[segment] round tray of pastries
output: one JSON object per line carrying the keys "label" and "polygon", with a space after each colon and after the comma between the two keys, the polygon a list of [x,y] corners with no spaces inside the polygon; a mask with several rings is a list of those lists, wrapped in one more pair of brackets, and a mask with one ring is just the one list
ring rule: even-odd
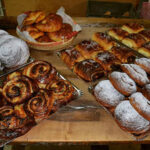
{"label": "round tray of pastries", "polygon": [[79,32],[73,29],[74,28],[72,24],[70,23],[66,23],[67,21],[64,22],[64,18],[60,15],[55,13],[47,13],[43,11],[31,11],[20,15],[21,16],[19,19],[18,25],[16,31],[18,36],[22,39],[27,42],[28,45],[32,48],[39,50],[51,50],[62,49],[71,44],[76,35]]}

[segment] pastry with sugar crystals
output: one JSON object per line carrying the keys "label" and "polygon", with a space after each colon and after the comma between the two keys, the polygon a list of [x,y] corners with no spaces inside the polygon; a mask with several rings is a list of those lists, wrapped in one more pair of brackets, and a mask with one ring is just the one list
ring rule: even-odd
{"label": "pastry with sugar crystals", "polygon": [[135,83],[126,73],[116,72],[112,72],[109,77],[110,80],[114,87],[121,93],[127,96],[131,95],[132,93],[136,92],[137,88]]}
{"label": "pastry with sugar crystals", "polygon": [[135,63],[141,67],[143,69],[149,74],[150,74],[150,59],[146,58],[143,57],[143,58],[136,59],[135,62]]}
{"label": "pastry with sugar crystals", "polygon": [[0,28],[0,36],[4,35],[8,35],[8,32],[4,31],[6,30],[1,30]]}
{"label": "pastry with sugar crystals", "polygon": [[3,34],[1,38],[0,39],[0,47],[5,41],[9,41],[11,39],[15,39],[17,38],[13,36],[8,34],[8,36],[6,33],[4,36]]}
{"label": "pastry with sugar crystals", "polygon": [[104,80],[102,81],[101,81],[95,86],[94,91],[94,96],[95,96],[97,101],[102,105],[109,108],[114,108],[125,98],[124,95],[123,95],[115,89],[109,80]]}
{"label": "pastry with sugar crystals", "polygon": [[132,106],[129,101],[126,100],[122,102],[118,105],[117,106],[114,112],[115,119],[119,126],[123,129],[131,133],[140,134],[145,132],[149,130],[150,129],[150,125],[149,121],[142,117]]}
{"label": "pastry with sugar crystals", "polygon": [[144,97],[142,93],[138,92],[137,92],[133,94],[132,94],[129,99],[130,99],[130,101],[131,105],[135,108],[138,113],[146,119],[150,121],[150,101]]}
{"label": "pastry with sugar crystals", "polygon": [[139,66],[135,64],[122,64],[121,66],[122,70],[128,74],[138,85],[142,86],[150,82],[149,81],[149,80],[145,71]]}

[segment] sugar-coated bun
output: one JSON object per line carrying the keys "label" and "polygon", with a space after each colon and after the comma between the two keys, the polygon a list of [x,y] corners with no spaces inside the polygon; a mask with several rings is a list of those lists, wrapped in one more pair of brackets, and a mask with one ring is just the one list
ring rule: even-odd
{"label": "sugar-coated bun", "polygon": [[114,112],[114,115],[117,122],[119,126],[123,129],[128,131],[129,132],[138,134],[146,132],[148,129],[149,131],[150,125],[149,121],[148,121],[141,116],[132,106],[129,101],[126,100],[122,102],[118,105],[117,106]]}
{"label": "sugar-coated bun", "polygon": [[0,28],[0,36],[4,35],[8,35],[8,32],[4,31],[6,30],[1,30]]}
{"label": "sugar-coated bun", "polygon": [[0,60],[5,66],[6,67],[10,68],[13,67],[24,64],[28,59],[30,54],[29,55],[29,50],[27,44],[22,40],[15,38],[9,38],[11,39],[7,40],[0,45]]}
{"label": "sugar-coated bun", "polygon": [[0,39],[0,45],[4,42],[8,40],[9,41],[11,39],[16,39],[16,37],[13,37],[15,36],[4,34],[6,35],[2,35],[2,37]]}
{"label": "sugar-coated bun", "polygon": [[143,57],[143,58],[136,59],[135,62],[135,63],[141,67],[143,69],[149,74],[150,74],[150,59],[146,58]]}
{"label": "sugar-coated bun", "polygon": [[121,93],[127,96],[131,95],[132,93],[136,92],[137,88],[135,83],[126,73],[116,72],[112,72],[109,77],[110,80],[114,87]]}
{"label": "sugar-coated bun", "polygon": [[135,82],[141,86],[145,85],[145,84],[149,83],[149,80],[145,71],[139,66],[135,64],[122,64],[121,66],[122,70],[128,74]]}
{"label": "sugar-coated bun", "polygon": [[113,108],[119,104],[123,99],[124,101],[124,95],[123,95],[116,90],[113,86],[109,80],[102,80],[104,81],[100,81],[96,86],[94,90],[94,94],[98,102],[104,106],[109,108]]}
{"label": "sugar-coated bun", "polygon": [[142,93],[138,92],[137,92],[133,94],[132,94],[129,99],[130,99],[130,101],[131,105],[135,108],[138,113],[146,119],[150,121],[150,101],[144,97]]}

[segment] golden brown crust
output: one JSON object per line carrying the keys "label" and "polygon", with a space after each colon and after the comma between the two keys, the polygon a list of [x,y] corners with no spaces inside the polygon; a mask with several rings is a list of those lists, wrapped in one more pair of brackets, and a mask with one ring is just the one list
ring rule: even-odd
{"label": "golden brown crust", "polygon": [[42,43],[55,42],[53,40],[49,38],[45,33],[44,35],[36,39],[37,42],[38,40],[38,42]]}
{"label": "golden brown crust", "polygon": [[75,64],[73,71],[80,77],[86,81],[93,81],[100,78],[100,77],[104,76],[104,71],[101,65],[98,63],[91,59],[88,59],[84,60]]}
{"label": "golden brown crust", "polygon": [[142,89],[142,91],[141,91],[144,96],[150,101],[150,84],[145,85]]}
{"label": "golden brown crust", "polygon": [[74,66],[76,62],[79,62],[85,59],[84,58],[80,53],[79,51],[78,51],[74,48],[70,48],[68,49],[67,49],[61,52],[61,57],[62,59],[67,65],[70,69],[73,69],[73,65]]}
{"label": "golden brown crust", "polygon": [[139,53],[147,57],[150,57],[150,43],[145,43],[147,44],[141,45],[143,46],[139,48],[138,51]]}
{"label": "golden brown crust", "polygon": [[144,30],[138,33],[143,36],[147,42],[150,42],[150,30]]}
{"label": "golden brown crust", "polygon": [[16,77],[17,77],[21,76],[21,72],[16,71],[7,75],[6,80],[8,81]]}
{"label": "golden brown crust", "polygon": [[116,45],[114,41],[108,36],[104,33],[100,32],[97,32],[93,34],[92,39],[92,40],[97,42],[104,50],[109,50],[114,46]]}

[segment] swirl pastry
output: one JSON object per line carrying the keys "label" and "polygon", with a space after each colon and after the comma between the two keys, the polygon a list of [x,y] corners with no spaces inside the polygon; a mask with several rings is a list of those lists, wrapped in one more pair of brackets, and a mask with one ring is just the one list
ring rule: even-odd
{"label": "swirl pastry", "polygon": [[141,67],[143,69],[149,74],[150,74],[150,59],[146,58],[138,58],[140,59],[136,59],[135,62],[135,63]]}
{"label": "swirl pastry", "polygon": [[55,78],[57,73],[56,69],[50,64],[48,62],[42,61],[34,61],[34,62],[30,64],[26,67],[24,69],[22,73],[22,74],[31,78],[35,80],[40,88],[45,88],[46,84],[48,84],[51,80]]}
{"label": "swirl pastry", "polygon": [[49,38],[53,40],[54,41],[60,41],[68,39],[70,34],[71,34],[73,30],[72,31],[72,26],[70,24],[64,23],[63,25],[62,23],[62,28],[60,30],[53,32],[49,32],[48,34]]}
{"label": "swirl pastry", "polygon": [[122,102],[116,107],[114,115],[117,122],[120,127],[126,131],[130,132],[131,133],[140,134],[145,132],[149,130],[150,129],[150,125],[149,121],[148,121],[141,116],[132,106],[129,101],[126,100]]}
{"label": "swirl pastry", "polygon": [[149,80],[145,71],[139,66],[135,64],[122,64],[121,66],[122,70],[128,74],[138,85],[142,86],[150,82],[149,81]]}
{"label": "swirl pastry", "polygon": [[122,40],[127,36],[128,36],[129,33],[127,31],[123,30],[120,28],[113,28],[109,30],[108,33],[110,36],[120,41]]}
{"label": "swirl pastry", "polygon": [[141,47],[142,45],[146,43],[146,40],[143,38],[144,37],[139,34],[133,34],[135,33],[131,34],[130,34],[123,39],[122,42],[124,44],[129,47],[134,49],[137,50],[137,48]]}
{"label": "swirl pastry", "polygon": [[74,66],[76,62],[80,62],[80,61],[84,60],[84,58],[80,53],[80,52],[76,50],[76,49],[71,47],[71,48],[61,51],[61,57],[62,59],[67,65],[70,69],[73,69],[73,65]]}
{"label": "swirl pastry", "polygon": [[86,81],[93,81],[100,78],[100,77],[104,76],[104,71],[101,65],[93,60],[91,59],[88,59],[81,61],[75,64],[74,68],[73,69],[74,72],[80,77]]}
{"label": "swirl pastry", "polygon": [[3,89],[2,93],[3,93],[4,98],[10,103],[14,105],[14,104],[18,104],[22,103],[26,100],[30,98],[37,90],[37,85],[29,78],[25,76],[18,76],[20,77],[16,77],[11,80],[7,81],[4,86]]}
{"label": "swirl pastry", "polygon": [[121,47],[117,46],[119,47],[113,47],[111,50],[112,53],[123,63],[127,63],[128,62],[129,63],[134,62],[134,61],[136,57],[134,53],[134,52],[127,48]]}
{"label": "swirl pastry", "polygon": [[96,57],[95,56],[95,61],[96,61],[101,64],[105,71],[108,72],[120,67],[121,62],[120,61],[120,60],[116,58],[113,54],[107,51],[106,52],[102,52],[98,53]]}
{"label": "swirl pastry", "polygon": [[42,11],[38,11],[40,10],[36,11],[32,11],[28,13],[25,19],[24,19],[22,24],[25,25],[29,25],[40,22],[41,21],[46,17],[46,14]]}
{"label": "swirl pastry", "polygon": [[136,92],[137,88],[135,83],[126,73],[116,72],[112,72],[109,77],[110,80],[114,87],[121,93],[127,96],[131,95],[132,93]]}
{"label": "swirl pastry", "polygon": [[147,42],[150,42],[150,30],[144,30],[139,33],[139,34],[143,36]]}
{"label": "swirl pastry", "polygon": [[123,95],[115,89],[109,80],[104,80],[102,81],[101,81],[95,86],[94,91],[94,96],[95,96],[97,101],[102,105],[109,108],[114,108],[125,98],[124,95]]}
{"label": "swirl pastry", "polygon": [[60,30],[62,27],[62,21],[63,21],[61,17],[62,16],[60,16],[56,14],[50,13],[52,14],[49,14],[40,22],[35,25],[37,29],[38,28],[40,31],[47,32],[54,32]]}
{"label": "swirl pastry", "polygon": [[139,53],[147,57],[150,57],[150,43],[145,43],[147,44],[142,45],[138,50]]}
{"label": "swirl pastry", "polygon": [[144,30],[144,28],[141,24],[135,23],[128,23],[124,24],[121,28],[123,30],[127,31],[129,33],[138,33],[143,30]]}
{"label": "swirl pastry", "polygon": [[85,40],[77,44],[75,48],[81,53],[81,55],[87,59],[88,59],[92,58],[96,56],[98,52],[103,51],[102,47],[100,47],[100,45],[94,41],[89,40]]}
{"label": "swirl pastry", "polygon": [[100,44],[101,47],[105,50],[109,50],[114,46],[117,44],[108,36],[104,33],[100,32],[97,32],[93,34],[92,39],[92,40],[98,42],[96,43]]}
{"label": "swirl pastry", "polygon": [[15,72],[8,74],[6,78],[6,81],[12,80],[13,78],[21,76],[21,72],[15,71]]}
{"label": "swirl pastry", "polygon": [[45,89],[40,89],[38,93],[27,102],[25,107],[27,112],[28,112],[28,113],[33,115],[36,121],[37,122],[42,120],[43,119],[47,118],[52,109],[53,104],[54,100],[53,96],[52,96],[51,92]]}
{"label": "swirl pastry", "polygon": [[56,110],[63,105],[67,104],[72,98],[75,91],[73,87],[70,83],[70,82],[66,80],[58,79],[59,80],[54,80],[47,85],[46,88],[47,89],[51,91],[52,93],[53,99],[54,97],[54,102],[52,110],[52,112],[58,111]]}

